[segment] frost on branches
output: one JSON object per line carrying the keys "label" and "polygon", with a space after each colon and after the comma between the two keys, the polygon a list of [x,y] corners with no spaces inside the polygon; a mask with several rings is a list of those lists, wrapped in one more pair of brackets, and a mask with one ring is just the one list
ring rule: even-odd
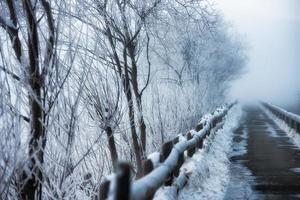
{"label": "frost on branches", "polygon": [[150,153],[158,150],[161,144],[178,134],[191,129],[204,113],[209,113],[228,100],[227,93],[231,82],[242,74],[246,59],[244,45],[223,20],[221,16],[210,1],[158,0],[141,1],[101,0],[35,0],[8,0],[0,2],[0,150],[0,199],[94,199],[98,194],[99,185],[105,176],[114,171],[115,163],[122,159],[132,163],[134,176],[138,177],[141,173],[142,167],[141,161]]}

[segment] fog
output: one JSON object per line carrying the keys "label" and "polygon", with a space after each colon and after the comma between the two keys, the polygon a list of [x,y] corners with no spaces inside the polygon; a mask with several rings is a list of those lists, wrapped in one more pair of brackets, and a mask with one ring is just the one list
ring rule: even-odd
{"label": "fog", "polygon": [[300,71],[300,7],[300,0],[267,0],[263,1],[259,0],[218,0],[217,4],[221,9],[225,17],[238,32],[240,33],[247,43],[249,59],[247,66],[247,73],[240,79],[234,83],[231,92],[231,96],[244,100],[248,100],[259,99],[286,106],[292,105],[299,101],[300,85],[300,81],[299,77]]}

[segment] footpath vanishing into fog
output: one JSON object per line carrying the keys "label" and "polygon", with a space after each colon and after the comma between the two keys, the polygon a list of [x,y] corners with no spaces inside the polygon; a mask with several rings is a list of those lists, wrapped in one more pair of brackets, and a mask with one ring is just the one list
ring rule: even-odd
{"label": "footpath vanishing into fog", "polygon": [[234,132],[233,145],[234,150],[231,156],[230,173],[230,180],[225,199],[296,199],[300,199],[300,149],[296,146],[291,138],[281,129],[277,125],[259,106],[245,106],[243,109],[245,115],[238,129]]}

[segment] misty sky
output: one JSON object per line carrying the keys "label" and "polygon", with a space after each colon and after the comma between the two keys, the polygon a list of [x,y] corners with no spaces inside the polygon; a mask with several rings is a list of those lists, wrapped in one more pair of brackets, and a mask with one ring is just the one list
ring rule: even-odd
{"label": "misty sky", "polygon": [[257,98],[279,104],[285,103],[290,104],[296,100],[296,93],[300,93],[300,0],[216,0],[217,4],[222,10],[226,20],[229,21],[248,43],[249,61],[247,67],[248,73],[243,76],[244,77],[233,84],[232,95],[243,99],[250,99]]}

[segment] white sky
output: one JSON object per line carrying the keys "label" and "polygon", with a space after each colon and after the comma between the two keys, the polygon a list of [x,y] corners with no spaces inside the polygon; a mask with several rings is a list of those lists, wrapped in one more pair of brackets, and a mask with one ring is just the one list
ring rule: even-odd
{"label": "white sky", "polygon": [[226,20],[231,22],[235,29],[244,37],[248,44],[249,61],[247,67],[248,73],[243,76],[244,77],[233,84],[232,95],[243,99],[251,99],[256,98],[280,104],[286,103],[290,104],[297,99],[295,94],[300,91],[300,0],[215,0],[216,4],[222,10]]}

